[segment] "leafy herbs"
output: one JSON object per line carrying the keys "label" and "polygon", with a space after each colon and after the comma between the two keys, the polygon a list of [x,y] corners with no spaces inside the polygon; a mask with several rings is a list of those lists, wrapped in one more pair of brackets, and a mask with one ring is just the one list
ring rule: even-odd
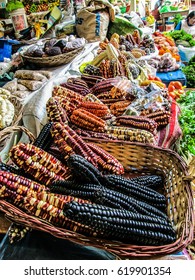
{"label": "leafy herbs", "polygon": [[191,88],[195,88],[195,56],[193,56],[190,60],[187,66],[183,67],[182,70],[186,77],[187,83],[187,87]]}
{"label": "leafy herbs", "polygon": [[181,114],[179,118],[179,122],[183,133],[182,138],[180,142],[179,148],[179,152],[182,156],[187,157],[189,157],[189,155],[195,155],[195,90],[191,90],[193,91],[187,91],[185,95],[181,95],[181,98],[177,101],[180,106],[181,110]]}
{"label": "leafy herbs", "polygon": [[12,12],[14,10],[21,9],[19,8],[24,8],[24,6],[21,2],[23,1],[11,0],[9,1],[8,2],[8,3],[6,7],[6,11],[8,12]]}
{"label": "leafy herbs", "polygon": [[191,47],[194,46],[195,46],[195,40],[194,40],[192,35],[187,33],[183,30],[176,30],[169,32],[169,34],[175,41],[180,40],[187,41]]}

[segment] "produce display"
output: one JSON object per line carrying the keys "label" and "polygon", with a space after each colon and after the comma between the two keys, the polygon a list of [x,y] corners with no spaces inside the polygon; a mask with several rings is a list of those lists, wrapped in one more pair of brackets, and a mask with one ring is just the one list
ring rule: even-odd
{"label": "produce display", "polygon": [[43,45],[36,45],[36,44],[31,46],[23,53],[25,56],[34,57],[41,57],[54,56],[59,55],[63,53],[67,53],[76,49],[82,48],[85,44],[86,43],[84,38],[75,38],[75,36],[74,35],[70,35],[66,37],[66,38],[58,40],[56,39],[50,39],[46,41]]}
{"label": "produce display", "polygon": [[25,11],[27,15],[33,13],[37,13],[45,11],[49,11],[53,9],[55,6],[59,6],[60,2],[59,0],[46,0],[36,1],[38,2],[34,1],[24,0],[23,2],[25,9]]}
{"label": "produce display", "polygon": [[[145,165],[140,174],[130,166],[126,167],[122,162],[120,156],[113,156],[109,149],[105,150],[99,144],[101,139],[122,145],[130,144],[145,145],[150,153],[150,147],[174,149],[187,162],[195,156],[194,141],[195,124],[194,120],[195,84],[195,57],[192,58],[186,66],[181,66],[178,43],[189,47],[195,45],[193,38],[181,30],[162,34],[156,31],[151,35],[144,35],[125,18],[116,15],[115,22],[111,24],[110,32],[105,40],[97,44],[96,53],[90,61],[81,61],[81,55],[72,68],[67,67],[60,82],[51,80],[50,92],[42,105],[46,115],[39,121],[44,125],[36,139],[30,143],[15,142],[9,150],[9,162],[0,162],[0,199],[13,205],[25,213],[58,228],[62,228],[88,237],[141,246],[161,246],[174,243],[178,237],[178,230],[169,216],[169,205],[171,198],[165,187],[167,178],[166,167],[163,171],[156,169],[149,174]],[[12,97],[24,102],[29,94],[36,91],[44,94],[41,89],[52,78],[52,70],[31,70],[24,64],[24,69],[16,69],[13,79],[0,89],[0,130],[12,125],[16,111],[12,101]],[[51,38],[29,46],[22,51],[21,56],[44,60],[44,58],[55,61],[59,56],[84,47],[87,43],[85,39],[70,35],[60,39]],[[167,73],[176,71],[180,68],[186,76],[187,85],[183,86],[181,82],[173,80],[166,85],[161,79],[156,76],[156,72]],[[39,1],[39,3],[24,2],[27,14],[48,9],[60,1]],[[148,17],[146,21],[153,23],[153,18]],[[193,89],[186,91],[185,86]]]}
{"label": "produce display", "polygon": [[145,58],[145,56],[155,52],[155,48],[154,41],[147,35],[141,38],[138,31],[134,31],[133,34],[128,34],[125,36],[114,33],[108,41],[107,37],[103,42],[100,42],[99,46],[98,55],[90,62],[84,67],[83,72],[92,75],[99,75],[105,78],[111,78],[119,75],[126,76],[130,80],[134,80],[138,78],[138,76],[145,76],[144,71],[137,61],[137,59]]}
{"label": "produce display", "polygon": [[[146,90],[132,84],[127,78],[118,77],[105,79],[98,76],[93,76],[82,74],[80,78],[69,78],[67,82],[53,88],[52,97],[48,100],[46,105],[49,121],[55,122],[57,121],[65,124],[69,124],[77,133],[83,137],[96,137],[104,139],[114,139],[148,143],[155,143],[155,136],[160,129],[168,124],[171,115],[170,110],[171,101],[167,92],[163,92],[158,86],[150,95]],[[88,81],[90,86],[96,79],[96,83],[91,87],[88,86]],[[151,82],[154,77],[150,76]],[[150,87],[153,85],[149,84],[146,86]],[[161,84],[163,84],[159,81],[154,81]]]}
{"label": "produce display", "polygon": [[156,31],[156,32],[153,33],[153,38],[156,46],[158,49],[160,57],[161,56],[167,53],[170,53],[172,57],[176,59],[177,62],[180,61],[180,55],[178,53],[179,51],[177,47],[173,38],[169,36],[168,37],[169,33],[165,35],[166,34],[161,33]]}
{"label": "produce display", "polygon": [[184,92],[184,88],[181,83],[182,82],[176,81],[172,81],[174,82],[170,82],[168,87],[168,91],[169,97],[170,95],[173,99],[177,99],[180,98],[181,95],[184,94],[185,90]]}

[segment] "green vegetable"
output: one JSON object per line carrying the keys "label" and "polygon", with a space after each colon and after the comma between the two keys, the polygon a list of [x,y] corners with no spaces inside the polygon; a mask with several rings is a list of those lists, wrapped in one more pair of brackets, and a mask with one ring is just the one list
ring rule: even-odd
{"label": "green vegetable", "polygon": [[179,100],[178,99],[178,103],[180,106],[181,110],[181,114],[179,118],[179,122],[183,133],[182,138],[181,138],[178,150],[179,154],[187,158],[191,155],[195,155],[195,104],[195,90],[194,90],[186,92],[187,93],[183,95],[182,94]]}
{"label": "green vegetable", "polygon": [[195,46],[195,39],[194,41],[193,36],[187,33],[183,30],[176,30],[169,32],[169,34],[175,41],[179,40],[186,41],[189,43],[190,47]]}
{"label": "green vegetable", "polygon": [[188,41],[191,47],[195,46],[195,40],[192,39]]}
{"label": "green vegetable", "polygon": [[23,8],[24,8],[24,5],[20,2],[22,1],[12,0],[10,1],[9,1],[6,7],[6,11],[9,12],[11,12],[18,9]]}
{"label": "green vegetable", "polygon": [[190,65],[194,66],[195,64],[195,54],[190,60],[188,64],[189,65]]}
{"label": "green vegetable", "polygon": [[183,67],[182,70],[186,77],[187,83],[187,87],[191,88],[195,88],[195,56],[193,56],[190,60],[187,66]]}

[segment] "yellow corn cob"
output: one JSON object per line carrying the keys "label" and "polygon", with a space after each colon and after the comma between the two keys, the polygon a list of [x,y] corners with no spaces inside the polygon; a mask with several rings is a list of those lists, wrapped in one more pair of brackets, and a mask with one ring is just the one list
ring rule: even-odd
{"label": "yellow corn cob", "polygon": [[99,54],[94,58],[90,64],[94,66],[99,66],[99,65],[102,61],[103,60],[107,58],[107,51],[105,50]]}

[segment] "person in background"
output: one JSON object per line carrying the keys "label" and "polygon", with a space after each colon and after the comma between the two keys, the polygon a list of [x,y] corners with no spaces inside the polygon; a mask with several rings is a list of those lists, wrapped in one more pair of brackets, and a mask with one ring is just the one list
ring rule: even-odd
{"label": "person in background", "polygon": [[191,11],[186,18],[179,22],[175,28],[175,30],[183,30],[187,33],[193,36],[194,38],[195,36],[195,11]]}
{"label": "person in background", "polygon": [[163,4],[164,2],[164,0],[157,0],[154,6],[154,8],[151,12],[151,13],[154,17],[156,20],[160,20],[160,15],[159,10]]}

